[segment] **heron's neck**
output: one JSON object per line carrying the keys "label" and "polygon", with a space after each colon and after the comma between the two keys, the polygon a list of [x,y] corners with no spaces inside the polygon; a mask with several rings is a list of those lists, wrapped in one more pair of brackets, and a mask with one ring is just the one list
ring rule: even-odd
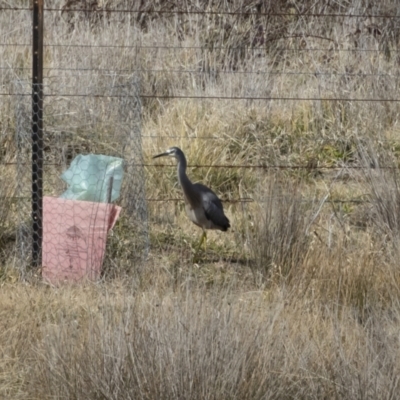
{"label": "heron's neck", "polygon": [[188,177],[186,173],[187,166],[187,162],[185,157],[182,157],[179,161],[177,166],[178,170],[178,176],[179,182],[185,193],[186,189],[190,189],[192,187],[192,183]]}

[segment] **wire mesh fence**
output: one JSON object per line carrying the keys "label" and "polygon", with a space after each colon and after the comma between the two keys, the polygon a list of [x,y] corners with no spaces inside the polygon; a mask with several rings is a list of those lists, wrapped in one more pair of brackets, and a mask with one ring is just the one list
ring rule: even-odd
{"label": "wire mesh fence", "polygon": [[[149,254],[173,265],[190,261],[197,242],[197,228],[188,223],[176,175],[175,162],[153,162],[150,157],[175,144],[187,153],[190,179],[208,184],[223,200],[233,226],[230,234],[211,232],[208,248],[203,254],[205,262],[236,262],[248,265],[254,262],[254,242],[260,252],[259,237],[269,241],[275,229],[283,229],[271,215],[290,215],[290,197],[300,204],[308,203],[307,213],[313,222],[320,213],[321,202],[350,220],[354,206],[362,208],[367,196],[362,176],[364,168],[371,168],[360,155],[367,141],[372,143],[381,168],[393,168],[392,158],[398,153],[398,16],[391,8],[364,6],[339,9],[322,6],[301,10],[290,4],[285,8],[268,2],[258,8],[254,1],[237,8],[199,7],[189,2],[185,8],[160,2],[159,10],[147,3],[139,10],[130,2],[111,2],[57,1],[46,5],[43,80],[43,171],[43,196],[59,198],[69,187],[62,177],[77,158],[93,154],[124,159],[124,172],[120,198],[115,204],[123,209],[108,239],[103,272],[111,274],[132,269],[133,261],[138,265]],[[30,8],[8,6],[1,11],[6,33],[1,35],[0,94],[3,101],[1,115],[14,115],[2,125],[1,140],[5,150],[0,160],[0,166],[9,180],[16,182],[16,188],[6,193],[11,209],[3,231],[16,231],[18,266],[23,273],[32,260],[32,164],[31,33]],[[285,186],[288,181],[298,188],[293,192]],[[269,255],[263,258],[268,265],[274,264]],[[292,218],[294,232],[300,222]],[[74,234],[73,243],[79,241],[79,234]],[[11,25],[21,26],[15,34]],[[110,183],[103,179],[103,189]]]}
{"label": "wire mesh fence", "polygon": [[[30,168],[34,154],[31,145],[30,97],[26,95],[30,85],[26,82],[17,82],[16,87],[16,141],[17,153],[16,164],[18,188],[18,264],[23,272],[31,263],[32,251],[36,241],[42,243],[53,263],[66,264],[69,269],[94,257],[97,263],[102,262],[105,245],[104,233],[110,229],[112,208],[102,205],[118,199],[117,204],[125,209],[120,224],[121,232],[117,229],[116,234],[128,234],[122,230],[134,225],[135,229],[125,240],[126,251],[125,258],[128,262],[142,261],[147,255],[149,245],[147,211],[141,138],[139,84],[136,79],[125,83],[120,82],[93,88],[86,88],[87,96],[74,99],[62,99],[62,92],[55,103],[45,98],[43,154],[42,166],[44,206],[42,210],[45,228],[54,221],[58,224],[51,230],[45,229],[39,238],[32,235],[32,172]],[[85,237],[100,240],[102,244],[89,250]],[[49,198],[62,198],[65,209],[50,202]],[[100,155],[97,159],[88,159],[87,154]],[[110,267],[115,260],[106,257]],[[112,188],[107,199],[111,177]],[[92,222],[88,221],[89,216],[95,216]],[[71,237],[71,230],[76,232]]]}

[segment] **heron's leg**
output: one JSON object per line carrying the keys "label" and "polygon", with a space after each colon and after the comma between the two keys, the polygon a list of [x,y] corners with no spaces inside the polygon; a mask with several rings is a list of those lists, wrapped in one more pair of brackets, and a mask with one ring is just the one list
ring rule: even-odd
{"label": "heron's leg", "polygon": [[205,229],[203,232],[204,251],[205,250],[206,252],[207,248],[207,234]]}
{"label": "heron's leg", "polygon": [[206,230],[203,230],[203,231],[200,241],[199,245],[199,249],[201,248],[204,243],[204,250],[206,250],[207,239],[207,235]]}
{"label": "heron's leg", "polygon": [[196,262],[197,260],[197,256],[199,251],[203,244],[204,243],[206,249],[206,243],[207,237],[206,232],[207,231],[203,230],[201,237],[193,258],[193,262]]}

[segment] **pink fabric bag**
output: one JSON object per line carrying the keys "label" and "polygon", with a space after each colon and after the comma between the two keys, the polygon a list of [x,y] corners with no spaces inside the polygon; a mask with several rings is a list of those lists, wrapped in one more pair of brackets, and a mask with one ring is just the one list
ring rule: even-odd
{"label": "pink fabric bag", "polygon": [[112,229],[120,213],[121,208],[112,204],[95,202],[70,200],[52,197],[43,197],[43,230],[42,253],[42,276],[45,281],[54,284],[65,282],[76,282],[87,279],[94,280],[99,279],[104,256],[108,231]]}

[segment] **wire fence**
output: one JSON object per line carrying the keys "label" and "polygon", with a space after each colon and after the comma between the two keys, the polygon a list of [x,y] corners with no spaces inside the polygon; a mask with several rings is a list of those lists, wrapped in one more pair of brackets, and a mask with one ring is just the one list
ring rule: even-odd
{"label": "wire fence", "polygon": [[[92,7],[88,8],[81,7],[81,8],[74,8],[72,11],[76,13],[101,13],[105,12],[110,13],[147,14],[156,14],[160,15],[165,14],[170,14],[174,15],[181,14],[188,15],[192,14],[196,15],[241,16],[254,16],[258,17],[263,16],[278,17],[305,18],[317,17],[326,18],[371,18],[394,19],[399,19],[400,16],[393,14],[371,14],[367,12],[359,13],[326,13],[300,12],[296,13],[268,12],[263,12],[229,11],[223,10],[215,11],[193,10],[164,10],[160,9],[142,10],[123,9],[101,8]],[[45,7],[43,11],[50,12],[71,12],[67,5],[75,3],[66,1],[66,7]],[[0,6],[0,11],[32,11],[32,7],[20,7]],[[79,2],[75,2],[78,6],[79,7]]]}
{"label": "wire fence", "polygon": [[[280,174],[300,174],[303,182],[311,177],[326,183],[328,192],[332,186],[358,180],[365,169],[391,170],[397,168],[383,151],[398,152],[398,59],[400,31],[399,15],[378,9],[316,12],[291,8],[288,12],[239,10],[152,9],[136,10],[119,3],[119,8],[102,7],[96,2],[90,8],[85,1],[47,3],[44,9],[45,31],[43,73],[43,156],[39,165],[32,155],[30,105],[32,93],[32,42],[31,7],[16,7],[0,4],[0,18],[4,27],[0,36],[0,95],[3,100],[0,139],[3,150],[0,156],[0,166],[6,179],[16,179],[16,187],[0,196],[17,201],[17,248],[23,271],[30,262],[30,201],[32,190],[30,165],[38,165],[43,173],[44,196],[59,196],[66,188],[61,176],[77,156],[96,153],[125,159],[124,186],[119,204],[125,212],[108,258],[109,265],[113,265],[115,259],[131,260],[146,257],[151,236],[150,226],[158,225],[156,241],[162,251],[177,249],[186,257],[188,252],[184,245],[178,245],[173,229],[184,220],[174,164],[150,162],[145,160],[159,149],[177,144],[189,153],[189,172],[195,180],[204,180],[216,189],[235,217],[235,226],[242,226],[252,213],[251,204],[261,205],[270,198],[263,191],[264,182],[273,171]],[[369,200],[356,189],[354,194],[342,189],[342,194],[331,197],[330,204],[364,204]],[[378,154],[366,163],[358,148],[365,146],[364,137],[374,140],[374,131]],[[248,239],[248,227],[234,232],[234,241],[244,244]],[[191,230],[185,226],[182,234],[185,241],[192,241]],[[305,200],[318,205],[324,197],[318,194]]]}

